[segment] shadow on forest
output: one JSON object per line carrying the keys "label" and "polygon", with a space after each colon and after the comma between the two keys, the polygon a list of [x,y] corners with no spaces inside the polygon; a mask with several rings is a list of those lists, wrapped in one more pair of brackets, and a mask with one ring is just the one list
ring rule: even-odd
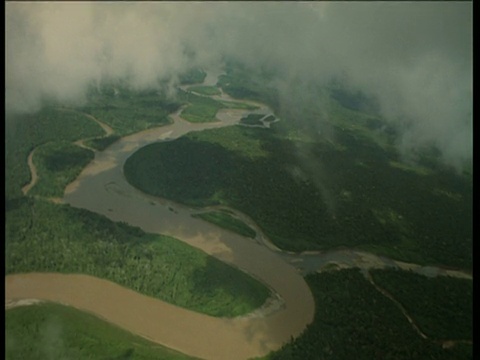
{"label": "shadow on forest", "polygon": [[6,197],[5,200],[5,210],[6,212],[18,209],[23,206],[30,203],[30,201],[27,197],[21,196],[23,197],[10,198]]}

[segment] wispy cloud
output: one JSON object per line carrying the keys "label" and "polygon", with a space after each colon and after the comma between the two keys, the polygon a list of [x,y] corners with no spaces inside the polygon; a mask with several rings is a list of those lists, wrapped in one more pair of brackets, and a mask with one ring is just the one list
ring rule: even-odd
{"label": "wispy cloud", "polygon": [[308,2],[228,2],[64,3],[51,2],[41,3],[10,2],[6,6],[6,105],[8,111],[31,111],[39,108],[44,98],[52,97],[65,102],[82,101],[89,83],[99,80],[102,76],[119,77],[129,75],[133,85],[139,88],[154,86],[158,78],[174,76],[193,65],[205,67],[214,66],[225,56],[236,58],[254,67],[264,67],[276,70],[278,77],[277,82],[287,96],[289,84],[295,81],[296,99],[303,83],[308,90],[312,83],[323,84],[332,78],[340,75],[353,87],[378,98],[382,113],[389,121],[402,126],[401,148],[407,150],[433,143],[440,148],[446,161],[453,163],[470,159],[472,154],[472,4],[467,2],[353,2]]}

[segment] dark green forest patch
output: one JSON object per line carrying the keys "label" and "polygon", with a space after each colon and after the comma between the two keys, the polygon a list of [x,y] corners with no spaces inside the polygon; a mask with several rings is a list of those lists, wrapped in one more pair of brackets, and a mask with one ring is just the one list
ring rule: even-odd
{"label": "dark green forest patch", "polygon": [[345,148],[338,152],[338,146],[325,141],[304,142],[303,137],[291,138],[289,131],[284,138],[281,132],[258,128],[230,127],[223,129],[214,129],[192,134],[170,142],[153,144],[141,149],[130,157],[125,164],[125,175],[130,183],[145,192],[195,206],[221,204],[236,208],[254,219],[275,244],[286,250],[297,251],[335,248],[341,246],[357,247],[402,260],[426,264],[442,264],[467,268],[471,268],[472,223],[470,202],[433,194],[432,189],[437,188],[459,194],[465,199],[471,198],[471,183],[453,173],[436,171],[426,175],[391,167],[389,163],[392,155],[362,138],[357,138],[346,133],[337,135],[336,142]]}
{"label": "dark green forest patch", "polygon": [[[314,295],[316,306],[316,311],[314,320],[300,337],[265,358],[270,360],[297,359],[314,360],[318,359],[347,360],[370,360],[374,359],[417,360],[429,359],[444,360],[472,359],[472,345],[460,344],[448,349],[443,349],[441,345],[430,340],[421,338],[413,329],[407,320],[394,303],[379,292],[364,278],[358,269],[351,269],[306,276],[307,281]],[[427,295],[433,305],[443,301],[432,297],[434,294]],[[454,296],[459,299],[464,295],[457,292]]]}
{"label": "dark green forest patch", "polygon": [[429,278],[415,273],[395,270],[373,270],[371,274],[376,284],[389,292],[395,299],[401,303],[423,332],[435,339],[449,339],[456,340],[460,339],[471,340],[473,328],[473,284],[471,280],[446,277]]}
{"label": "dark green forest patch", "polygon": [[94,154],[91,150],[85,149],[70,143],[57,141],[48,143],[37,148],[33,157],[33,162],[37,170],[38,180],[34,187],[30,190],[29,194],[50,197],[62,197],[64,192],[65,187],[77,177],[85,166],[94,158]]}

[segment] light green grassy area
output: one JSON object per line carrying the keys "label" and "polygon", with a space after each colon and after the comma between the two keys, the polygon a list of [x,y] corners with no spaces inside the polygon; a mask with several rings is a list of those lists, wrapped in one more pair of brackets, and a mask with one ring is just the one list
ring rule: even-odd
{"label": "light green grassy area", "polygon": [[256,232],[242,221],[225,212],[215,211],[216,212],[211,212],[196,214],[193,216],[207,221],[226,229],[246,237],[255,238]]}
{"label": "light green grassy area", "polygon": [[199,104],[195,104],[187,107],[182,112],[180,116],[185,120],[193,123],[214,122],[219,120],[216,118],[216,114],[219,108],[214,106],[211,106],[207,104],[203,105]]}
{"label": "light green grassy area", "polygon": [[5,254],[5,274],[39,272],[82,273],[109,280],[136,291],[185,308],[215,316],[231,317],[245,314],[261,306],[271,293],[266,287],[243,272],[224,263],[176,239],[162,235],[146,234],[138,228],[129,226],[124,223],[116,223],[103,216],[84,210],[64,205],[59,205],[36,199],[24,198],[7,203]]}
{"label": "light green grassy area", "polygon": [[190,91],[203,95],[211,96],[215,95],[219,95],[222,93],[221,92],[218,88],[214,86],[196,85],[197,86],[192,86],[188,88],[188,91]]}
{"label": "light green grassy area", "polygon": [[217,111],[225,107],[217,101],[208,97],[196,95],[190,92],[185,92],[181,91],[179,94],[179,99],[189,104],[182,112],[180,115],[182,118],[188,121],[197,123],[204,122],[212,122],[217,121],[216,116]]}
{"label": "light green grassy area", "polygon": [[46,197],[62,197],[66,186],[76,178],[82,170],[94,157],[93,151],[86,149],[64,141],[59,141],[55,142],[50,142],[39,147],[35,151],[33,158],[33,162],[37,170],[38,180],[29,193],[31,195],[38,195]]}
{"label": "light green grassy area", "polygon": [[193,358],[167,348],[130,333],[94,316],[70,307],[52,303],[42,303],[29,306],[10,309],[5,312],[5,355],[7,360],[32,360],[40,359],[57,360],[110,359],[151,360],[155,359],[172,360],[185,360]]}

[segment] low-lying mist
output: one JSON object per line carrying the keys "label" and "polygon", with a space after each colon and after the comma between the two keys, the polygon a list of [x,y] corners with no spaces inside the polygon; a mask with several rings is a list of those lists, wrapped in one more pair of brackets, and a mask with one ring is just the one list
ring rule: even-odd
{"label": "low-lying mist", "polygon": [[[293,120],[309,119],[309,125],[325,131],[322,119],[330,115],[322,111],[321,101],[314,90],[335,80],[344,88],[359,91],[376,101],[379,113],[399,130],[398,148],[406,155],[413,150],[432,145],[437,147],[446,163],[458,167],[472,159],[472,2],[363,3],[325,2],[231,2],[63,3],[30,3],[8,2],[6,6],[6,108],[7,114],[34,112],[50,99],[66,104],[82,104],[90,85],[105,79],[128,78],[131,86],[137,89],[157,88],[161,79],[168,79],[173,88],[179,75],[191,68],[218,69],[225,59],[233,59],[254,70],[271,73],[270,84],[278,90],[280,104]],[[307,108],[318,107],[319,117],[303,116]]]}

